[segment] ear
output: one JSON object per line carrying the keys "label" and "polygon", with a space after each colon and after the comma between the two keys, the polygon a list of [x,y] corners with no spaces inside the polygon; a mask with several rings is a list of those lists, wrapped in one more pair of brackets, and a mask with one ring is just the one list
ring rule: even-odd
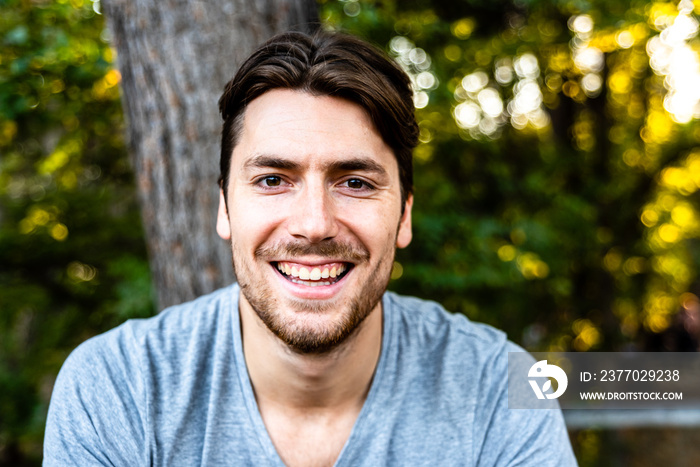
{"label": "ear", "polygon": [[231,230],[228,213],[227,211],[223,189],[220,189],[220,196],[218,212],[217,219],[216,230],[218,234],[222,239],[226,240],[230,240],[231,236]]}
{"label": "ear", "polygon": [[412,228],[411,213],[413,201],[413,194],[409,194],[405,203],[405,208],[401,220],[400,220],[396,244],[397,248],[404,248],[408,246],[412,239]]}

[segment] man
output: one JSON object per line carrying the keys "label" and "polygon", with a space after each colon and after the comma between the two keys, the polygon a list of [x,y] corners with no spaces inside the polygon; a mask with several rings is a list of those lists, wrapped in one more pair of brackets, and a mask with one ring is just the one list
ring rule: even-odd
{"label": "man", "polygon": [[230,241],[238,284],[168,310],[151,319],[129,322],[80,346],[67,360],[56,383],[49,414],[45,445],[46,465],[285,465],[289,466],[472,465],[576,465],[559,411],[508,410],[506,388],[507,350],[519,350],[498,331],[446,312],[437,304],[386,293],[396,247],[403,248],[411,242],[412,176],[411,151],[418,141],[409,80],[400,69],[373,47],[347,35],[289,33],[273,38],[250,57],[227,86],[219,104],[224,120],[221,160],[221,196],[217,226],[218,235]]}

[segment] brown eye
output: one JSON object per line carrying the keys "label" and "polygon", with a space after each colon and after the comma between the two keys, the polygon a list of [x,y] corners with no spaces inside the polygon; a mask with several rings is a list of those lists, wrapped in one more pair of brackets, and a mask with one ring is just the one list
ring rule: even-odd
{"label": "brown eye", "polygon": [[281,183],[281,178],[276,176],[268,176],[270,177],[265,177],[264,182],[266,186],[271,187],[278,187]]}
{"label": "brown eye", "polygon": [[357,179],[351,179],[347,181],[347,183],[348,187],[354,189],[362,189],[364,185],[364,181]]}

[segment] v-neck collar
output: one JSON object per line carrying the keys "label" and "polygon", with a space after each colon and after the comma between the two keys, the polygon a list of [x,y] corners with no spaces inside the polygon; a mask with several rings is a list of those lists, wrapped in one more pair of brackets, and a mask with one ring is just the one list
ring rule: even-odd
{"label": "v-neck collar", "polygon": [[[246,408],[261,448],[271,465],[281,467],[285,465],[274,446],[262,418],[253,390],[243,352],[239,309],[238,308],[240,288],[236,285],[232,291],[231,309],[234,338],[234,353],[235,359],[233,363],[236,368],[240,386]],[[358,444],[357,440],[362,436],[367,419],[372,412],[381,387],[385,372],[393,331],[392,321],[390,317],[391,309],[391,300],[386,292],[382,299],[382,320],[383,324],[380,356],[375,370],[367,397],[348,437],[333,467],[339,467],[348,464]]]}

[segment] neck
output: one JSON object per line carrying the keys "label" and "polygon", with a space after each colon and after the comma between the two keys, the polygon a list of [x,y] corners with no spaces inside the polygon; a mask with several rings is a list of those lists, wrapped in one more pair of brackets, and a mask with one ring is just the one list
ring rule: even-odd
{"label": "neck", "polygon": [[350,337],[336,348],[324,354],[301,354],[292,350],[268,329],[260,319],[242,294],[239,301],[244,354],[250,378],[259,407],[268,407],[292,413],[355,411],[359,412],[366,397],[379,359],[382,337],[382,312],[381,300]]}

